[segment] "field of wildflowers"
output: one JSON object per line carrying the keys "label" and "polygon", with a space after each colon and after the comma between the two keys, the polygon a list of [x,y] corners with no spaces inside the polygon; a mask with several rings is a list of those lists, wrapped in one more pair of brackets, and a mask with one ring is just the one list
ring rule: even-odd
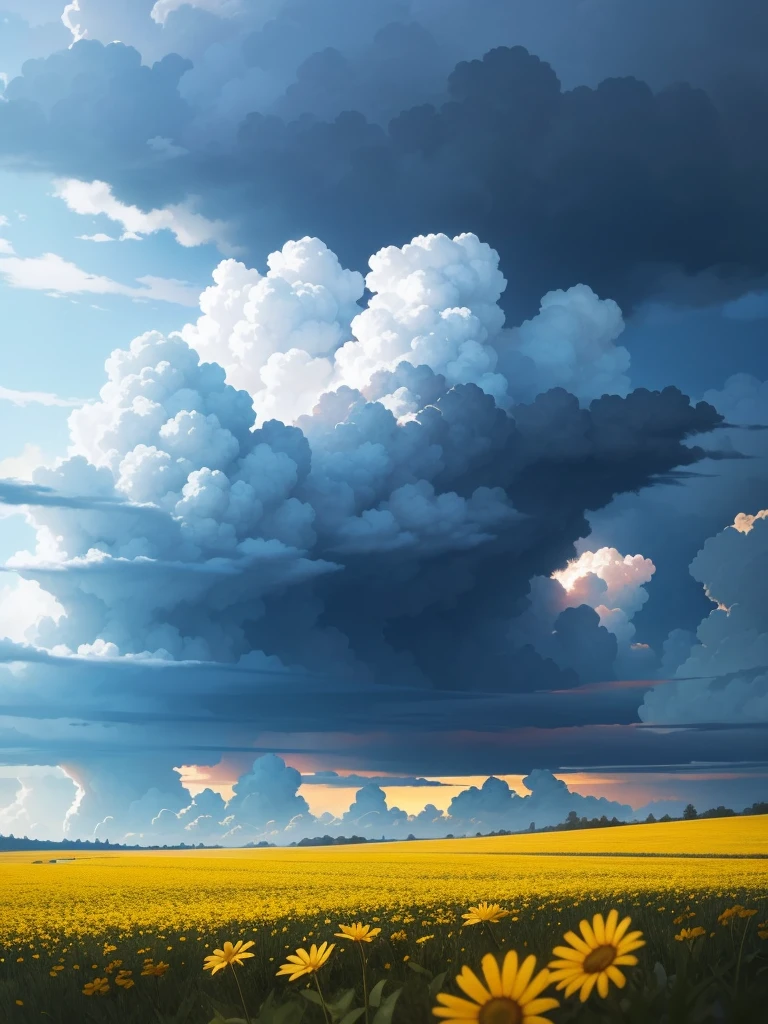
{"label": "field of wildflowers", "polygon": [[[581,833],[327,848],[130,853],[81,853],[67,863],[33,863],[33,853],[0,856],[0,1021],[64,1024],[207,1024],[226,1020],[256,1024],[401,1024],[432,1020],[510,1024],[614,1021],[692,1023],[760,1021],[768,998],[768,859],[759,859],[768,836],[768,818],[639,827],[645,834],[632,840],[633,828],[599,830],[601,837]],[[645,854],[720,854],[720,858],[635,856],[637,843]],[[600,848],[585,852],[580,844],[600,838]]]}

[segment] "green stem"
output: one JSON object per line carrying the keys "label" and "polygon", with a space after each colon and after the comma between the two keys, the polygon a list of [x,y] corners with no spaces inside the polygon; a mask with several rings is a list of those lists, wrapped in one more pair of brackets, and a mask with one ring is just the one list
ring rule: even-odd
{"label": "green stem", "polygon": [[330,1020],[328,1014],[324,997],[320,985],[317,973],[314,971],[314,976],[316,985],[320,998],[323,1011],[324,1017],[326,1024],[330,1024]]}
{"label": "green stem", "polygon": [[497,951],[500,951],[500,946],[490,926],[487,922],[484,922],[484,926],[486,930],[487,934],[489,934]]}
{"label": "green stem", "polygon": [[738,957],[735,976],[734,987],[734,994],[738,993],[740,970],[741,967],[743,950],[745,942],[746,935],[751,919],[748,918],[743,932]]}
{"label": "green stem", "polygon": [[236,983],[247,1024],[252,1024],[247,1008],[234,964],[230,962],[230,966],[235,979]]}
{"label": "green stem", "polygon": [[365,1011],[365,1020],[366,1024],[369,1024],[369,1017],[368,994],[367,987],[366,964],[365,954],[364,953],[362,943],[358,943],[359,950],[361,959],[362,969],[363,998]]}

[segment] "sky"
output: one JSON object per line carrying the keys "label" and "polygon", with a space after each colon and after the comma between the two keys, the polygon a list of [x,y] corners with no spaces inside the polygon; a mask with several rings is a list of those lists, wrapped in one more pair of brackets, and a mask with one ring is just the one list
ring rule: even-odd
{"label": "sky", "polygon": [[767,147],[756,127],[768,114],[768,10],[755,0],[564,0],[0,0],[0,833],[147,843],[285,843],[320,834],[436,836],[557,824],[569,811],[629,819],[768,799],[768,350]]}

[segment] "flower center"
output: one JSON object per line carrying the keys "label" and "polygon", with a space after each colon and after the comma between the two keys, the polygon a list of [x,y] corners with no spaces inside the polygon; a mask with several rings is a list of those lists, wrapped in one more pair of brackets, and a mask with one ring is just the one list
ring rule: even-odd
{"label": "flower center", "polygon": [[523,1024],[523,1013],[519,1004],[510,998],[502,997],[495,997],[481,1007],[478,1019],[479,1024]]}
{"label": "flower center", "polygon": [[587,973],[597,973],[603,971],[612,964],[616,956],[616,948],[612,945],[602,945],[593,950],[586,958],[583,965],[584,969]]}

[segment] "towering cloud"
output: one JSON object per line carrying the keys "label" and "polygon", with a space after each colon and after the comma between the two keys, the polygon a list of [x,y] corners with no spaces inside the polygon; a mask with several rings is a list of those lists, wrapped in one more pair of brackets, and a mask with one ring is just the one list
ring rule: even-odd
{"label": "towering cloud", "polygon": [[[574,543],[588,532],[584,511],[605,506],[617,493],[646,487],[705,456],[690,440],[717,427],[722,418],[705,402],[694,406],[674,388],[578,398],[559,387],[523,402],[510,369],[521,334],[507,327],[496,301],[504,285],[496,253],[473,236],[429,235],[372,256],[368,304],[356,304],[363,282],[315,238],[289,243],[270,257],[266,276],[229,262],[222,263],[197,324],[169,337],[150,332],[110,355],[99,400],[71,412],[69,458],[33,473],[33,484],[6,485],[6,500],[29,504],[39,540],[35,553],[17,553],[10,565],[28,586],[27,620],[14,627],[29,645],[8,643],[9,748],[17,759],[39,758],[40,741],[83,787],[76,820],[104,830],[117,802],[131,821],[187,807],[173,764],[193,763],[199,749],[252,748],[258,735],[291,731],[294,738],[402,727],[408,707],[430,719],[432,729],[487,728],[490,693],[506,726],[541,720],[531,692],[609,676],[617,641],[585,604],[563,610],[555,626],[554,648],[540,652],[515,627],[534,576],[547,577],[575,557]],[[578,289],[575,334],[567,311],[541,327],[522,358],[554,375],[553,350],[604,351],[619,321],[612,307]],[[235,801],[255,829],[274,817],[269,791],[295,784],[273,760],[239,783]],[[632,610],[650,567],[612,552],[595,569],[611,607]],[[327,383],[296,384],[300,398],[289,407],[291,377],[271,371],[277,359],[325,360]],[[280,798],[290,821],[303,817],[306,807]],[[140,774],[125,770],[135,749],[144,749]],[[205,347],[228,365],[199,361]],[[227,381],[228,372],[254,390],[238,390]],[[90,723],[72,744],[72,723]],[[296,425],[268,416],[274,406]]]}
{"label": "towering cloud", "polygon": [[693,722],[764,723],[768,715],[768,630],[765,613],[768,596],[765,573],[768,566],[768,509],[753,514],[739,513],[733,524],[706,542],[691,564],[691,573],[703,586],[709,599],[717,605],[699,625],[694,642],[675,673],[681,680],[647,693],[639,712],[644,721],[664,724]]}

